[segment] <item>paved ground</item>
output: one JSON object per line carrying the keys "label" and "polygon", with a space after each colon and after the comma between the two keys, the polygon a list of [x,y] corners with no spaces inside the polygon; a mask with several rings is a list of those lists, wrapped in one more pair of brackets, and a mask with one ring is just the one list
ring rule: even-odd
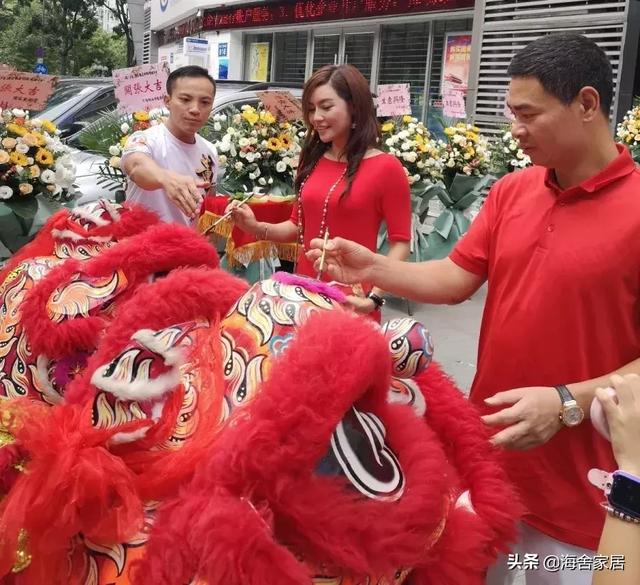
{"label": "paved ground", "polygon": [[[410,303],[413,310],[413,318],[422,323],[429,329],[433,338],[435,349],[434,357],[442,366],[447,373],[454,377],[461,389],[468,393],[476,368],[477,345],[482,311],[486,295],[486,287],[483,287],[469,300],[459,305],[451,306],[425,305]],[[407,316],[407,302],[403,300],[394,298],[389,300],[385,306],[383,314],[383,321],[394,317]]]}

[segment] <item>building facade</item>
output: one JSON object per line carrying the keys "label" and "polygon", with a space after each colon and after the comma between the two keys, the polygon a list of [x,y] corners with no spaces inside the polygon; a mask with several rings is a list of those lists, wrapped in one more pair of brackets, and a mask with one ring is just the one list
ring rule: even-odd
{"label": "building facade", "polygon": [[[244,0],[228,0],[223,3],[210,0],[146,0],[145,58],[148,62],[165,61],[173,68],[192,63],[204,65],[215,78],[299,84],[318,68],[327,63],[350,63],[356,65],[368,79],[374,92],[379,84],[410,83],[411,111],[433,128],[439,125],[443,115],[443,95],[446,82],[458,84],[464,90],[467,116],[489,131],[497,132],[506,121],[503,115],[507,80],[506,69],[513,54],[539,35],[561,30],[581,32],[594,39],[604,48],[613,63],[616,83],[616,98],[612,113],[613,122],[631,105],[631,98],[638,90],[637,65],[640,3],[635,0],[440,0],[278,0],[248,3]],[[206,52],[194,53],[187,38],[196,38],[207,47]]]}

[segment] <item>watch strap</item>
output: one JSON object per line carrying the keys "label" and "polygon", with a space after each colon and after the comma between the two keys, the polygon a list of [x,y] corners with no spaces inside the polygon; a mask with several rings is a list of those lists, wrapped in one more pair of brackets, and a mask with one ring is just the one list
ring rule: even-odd
{"label": "watch strap", "polygon": [[378,309],[382,307],[385,303],[385,299],[378,295],[372,292],[369,292],[367,296],[370,300],[372,300]]}
{"label": "watch strap", "polygon": [[571,393],[566,385],[558,385],[554,387],[560,396],[563,405],[568,402],[575,401],[574,397]]}

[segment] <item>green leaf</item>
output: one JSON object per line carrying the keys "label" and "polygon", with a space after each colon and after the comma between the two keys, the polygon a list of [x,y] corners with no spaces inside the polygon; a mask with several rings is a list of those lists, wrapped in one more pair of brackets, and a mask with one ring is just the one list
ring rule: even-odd
{"label": "green leaf", "polygon": [[427,240],[428,248],[426,254],[426,259],[441,259],[447,257],[453,247],[453,245],[447,239],[442,237],[438,232],[434,231],[428,236]]}
{"label": "green leaf", "polygon": [[484,176],[480,177],[474,176],[469,176],[462,174],[457,174],[453,179],[449,192],[451,198],[454,202],[459,200],[470,192],[477,189],[484,179]]}
{"label": "green leaf", "polygon": [[462,210],[466,209],[477,200],[480,195],[480,191],[473,190],[467,194],[462,197],[457,201],[453,207],[457,210]]}
{"label": "green leaf", "polygon": [[129,117],[115,110],[107,110],[100,113],[100,117],[85,127],[78,135],[78,140],[84,149],[108,158],[111,156],[109,152],[109,147],[113,145],[118,144],[122,136],[121,126],[125,121],[130,125]]}
{"label": "green leaf", "polygon": [[444,210],[436,220],[434,224],[434,230],[444,238],[447,238],[451,229],[453,225],[454,220],[454,216],[453,212],[447,209],[448,210]]}
{"label": "green leaf", "polygon": [[24,220],[33,222],[33,220],[38,210],[38,200],[34,197],[15,197],[4,202],[13,212],[18,217]]}
{"label": "green leaf", "polygon": [[471,223],[464,214],[460,211],[454,211],[455,223],[458,233],[458,237],[456,237],[456,240],[459,239],[459,236],[465,233],[468,229]]}

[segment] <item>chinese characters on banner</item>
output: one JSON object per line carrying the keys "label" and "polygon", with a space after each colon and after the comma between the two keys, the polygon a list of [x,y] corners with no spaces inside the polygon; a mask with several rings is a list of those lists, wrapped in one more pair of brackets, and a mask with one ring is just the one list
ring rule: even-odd
{"label": "chinese characters on banner", "polygon": [[117,70],[113,70],[113,79],[115,87],[115,95],[118,102],[118,109],[123,112],[132,113],[136,111],[150,111],[151,109],[164,107],[164,98],[166,91],[166,83],[169,72],[168,64],[164,62]]}
{"label": "chinese characters on banner", "polygon": [[264,105],[266,109],[279,119],[283,118],[289,121],[301,120],[303,117],[302,107],[300,101],[288,91],[265,91],[256,93]]}
{"label": "chinese characters on banner", "polygon": [[445,87],[442,101],[443,103],[443,111],[445,116],[452,118],[466,119],[466,112],[464,98],[462,92],[451,88]]}
{"label": "chinese characters on banner", "polygon": [[472,36],[468,34],[450,33],[446,35],[442,79],[442,90],[444,115],[453,118],[466,118],[464,98],[467,92],[470,67],[471,46]]}
{"label": "chinese characters on banner", "polygon": [[377,117],[390,116],[395,116],[411,114],[410,91],[410,84],[387,84],[385,85],[378,85],[377,90]]}
{"label": "chinese characters on banner", "polygon": [[18,108],[37,111],[44,109],[47,100],[53,91],[57,82],[58,78],[54,76],[43,75],[7,70],[0,70],[0,108]]}

